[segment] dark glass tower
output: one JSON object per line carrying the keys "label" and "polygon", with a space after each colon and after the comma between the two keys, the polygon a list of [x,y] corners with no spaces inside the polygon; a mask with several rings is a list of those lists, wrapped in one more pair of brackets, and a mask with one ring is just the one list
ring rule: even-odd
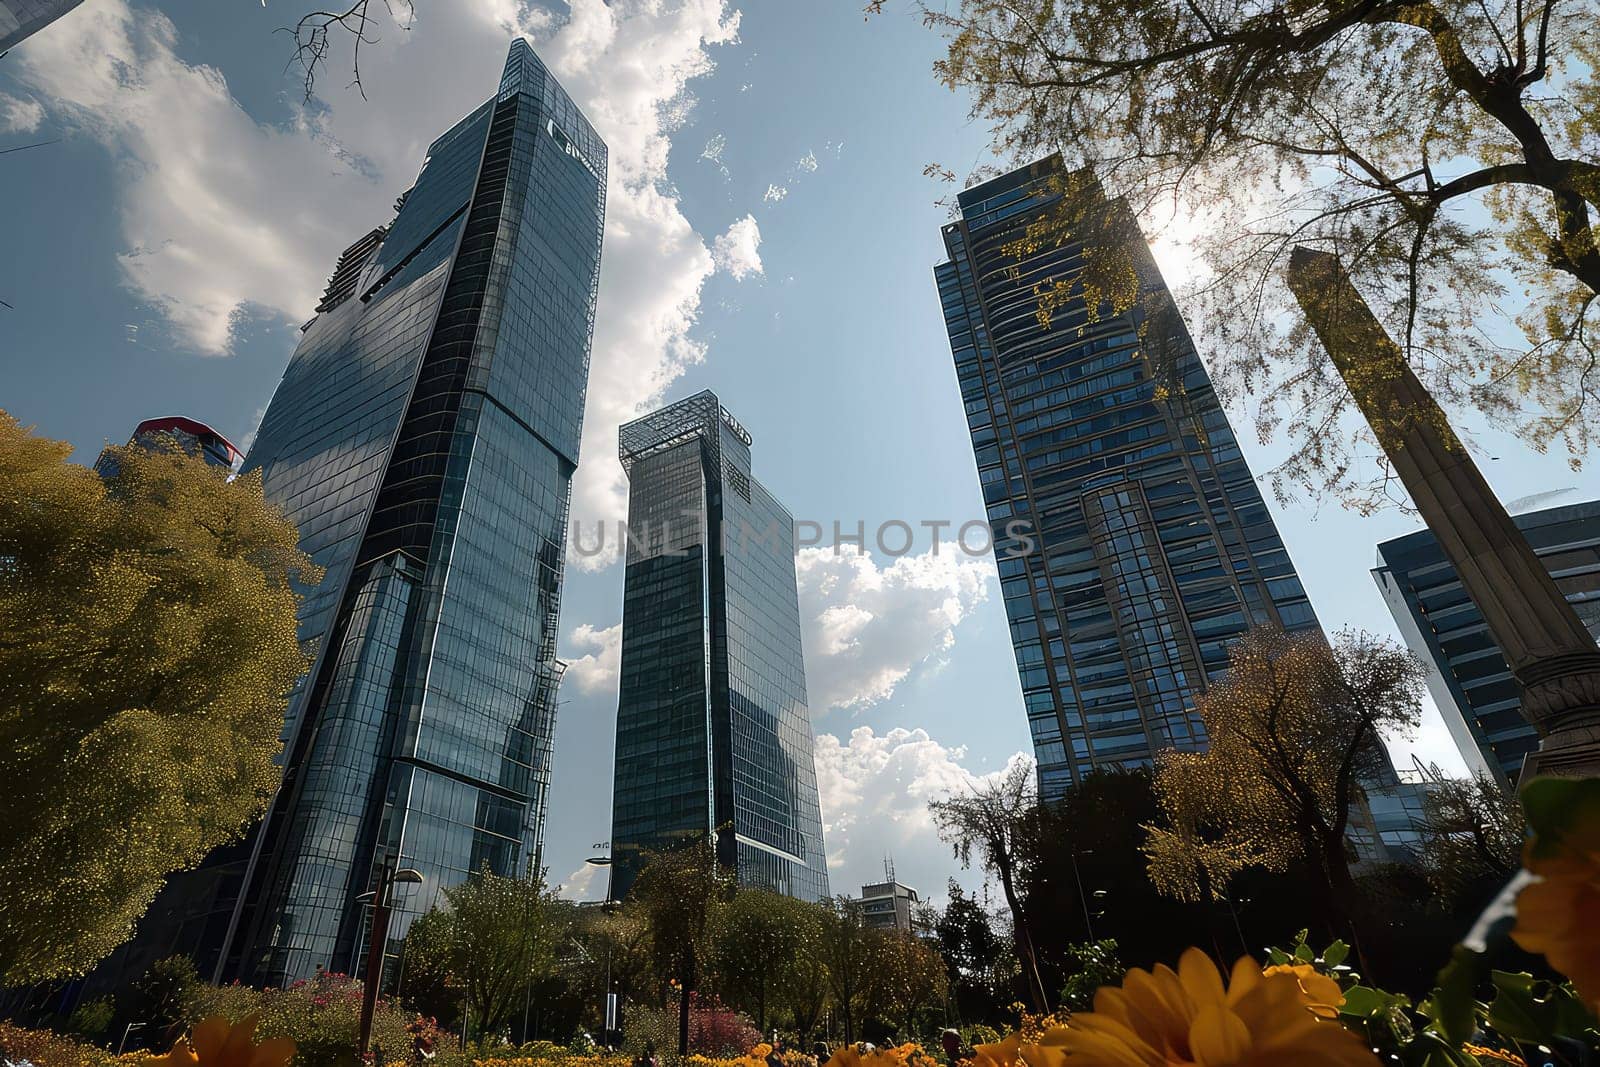
{"label": "dark glass tower", "polygon": [[[1508,786],[1518,782],[1524,758],[1538,746],[1537,730],[1521,713],[1522,693],[1481,613],[1465,592],[1457,574],[1431,531],[1423,530],[1379,544],[1373,574],[1409,647],[1429,665],[1429,690],[1469,769],[1490,775]],[[1515,522],[1591,634],[1600,639],[1600,502],[1586,502],[1514,516]]]}
{"label": "dark glass tower", "polygon": [[285,779],[266,819],[243,848],[225,851],[190,879],[199,897],[152,909],[186,926],[169,947],[197,955],[203,973],[275,984],[327,969],[351,972],[363,948],[366,892],[384,863],[416,868],[425,881],[397,889],[393,939],[448,886],[485,867],[502,874],[523,873],[539,858],[560,665],[554,652],[570,483],[577,461],[599,264],[607,161],[605,145],[525,42],[514,43],[497,94],[435,141],[391,224],[363,236],[344,253],[275,393],[245,464],[300,528],[302,546],[327,573],[301,604],[300,633],[315,663],[291,701],[284,737]]}
{"label": "dark glass tower", "polygon": [[718,856],[743,885],[763,887],[810,901],[829,895],[804,674],[791,516],[750,473],[750,436],[708,390],[622,426],[619,454],[631,480],[613,807],[613,896],[619,898],[631,887],[645,850],[663,850],[716,830]]}
{"label": "dark glass tower", "polygon": [[[1065,171],[1058,155],[968,189],[959,196],[960,219],[942,230],[949,260],[934,269],[995,543],[1001,585],[1045,798],[1055,797],[1096,766],[1147,764],[1159,750],[1204,748],[1203,724],[1190,708],[1192,694],[1226,668],[1228,643],[1256,622],[1274,622],[1291,631],[1316,628],[1317,620],[1187,333],[1175,314],[1145,323],[1141,311],[1093,316],[1083,302],[1055,309],[1049,328],[1039,323],[1036,284],[1065,281],[1082,268],[1082,246],[1075,241],[1047,242],[1019,259],[1013,246],[1030,222],[1056,206]],[[1147,293],[1171,299],[1143,240],[1133,239],[1129,250]],[[1147,347],[1158,341],[1180,388],[1159,389]],[[1011,522],[1027,524],[1033,542],[1003,536]]]}

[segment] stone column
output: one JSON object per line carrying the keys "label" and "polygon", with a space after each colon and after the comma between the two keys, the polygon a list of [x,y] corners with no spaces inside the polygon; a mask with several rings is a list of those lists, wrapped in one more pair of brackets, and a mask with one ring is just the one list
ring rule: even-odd
{"label": "stone column", "polygon": [[1415,375],[1402,352],[1378,322],[1334,254],[1296,246],[1291,255],[1287,281],[1412,500],[1459,575],[1466,591],[1480,611],[1523,691],[1522,713],[1541,734],[1540,748],[1528,756],[1521,775],[1523,782],[1535,774],[1600,775],[1600,650],[1479,471],[1440,408]]}

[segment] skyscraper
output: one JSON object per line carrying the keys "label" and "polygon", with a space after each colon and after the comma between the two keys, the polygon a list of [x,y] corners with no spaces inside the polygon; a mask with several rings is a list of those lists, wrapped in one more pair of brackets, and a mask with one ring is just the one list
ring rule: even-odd
{"label": "skyscraper", "polygon": [[425,881],[398,889],[392,939],[446,887],[481,869],[521,875],[539,858],[560,665],[555,648],[570,483],[578,458],[601,243],[607,158],[603,142],[525,42],[512,44],[498,93],[435,141],[391,223],[360,238],[342,255],[261,423],[243,469],[261,471],[266,494],[300,527],[301,545],[326,572],[301,605],[300,635],[315,661],[290,703],[284,737],[284,781],[265,820],[242,848],[223,851],[189,880],[197,897],[158,903],[151,913],[182,925],[168,950],[196,954],[204,974],[273,983],[311,975],[320,967],[353,972],[365,933],[364,894],[387,863],[417,869]]}
{"label": "skyscraper", "polygon": [[[1521,713],[1522,693],[1478,608],[1468,597],[1433,533],[1423,530],[1379,544],[1373,574],[1409,647],[1428,665],[1429,690],[1469,769],[1511,785],[1517,782],[1525,756],[1539,746],[1536,730]],[[1515,522],[1591,634],[1600,639],[1600,500],[1516,515]]]}
{"label": "skyscraper", "polygon": [[0,56],[78,6],[83,0],[0,0]]}
{"label": "skyscraper", "polygon": [[[1318,622],[1186,331],[1176,314],[1145,318],[1139,307],[1117,315],[1076,302],[1054,309],[1048,327],[1040,323],[1035,285],[1064,282],[1083,268],[1083,248],[1077,241],[1045,241],[1018,257],[1028,225],[1057,206],[1067,173],[1056,155],[968,189],[958,196],[960,218],[942,229],[949,260],[934,269],[996,548],[1002,590],[1045,798],[1056,797],[1096,766],[1147,764],[1162,748],[1203,749],[1206,739],[1191,696],[1227,666],[1227,644],[1253,624],[1271,622],[1291,631],[1315,628]],[[1148,248],[1136,235],[1128,244],[1146,295],[1171,302]],[[1158,343],[1170,368],[1160,389],[1150,347]],[[1033,531],[1027,539],[1002,538],[1000,531],[1014,521]]]}
{"label": "skyscraper", "polygon": [[613,807],[613,896],[624,896],[639,871],[642,851],[663,850],[715,831],[719,858],[744,885],[759,886],[811,901],[829,896],[801,643],[792,517],[751,474],[751,437],[708,390],[622,426],[619,451],[630,486]]}
{"label": "skyscraper", "polygon": [[[189,455],[199,457],[209,464],[231,470],[243,458],[243,454],[224,436],[206,424],[184,416],[168,416],[144,420],[138,424],[129,441],[129,445],[154,446],[169,440]],[[117,466],[109,453],[103,451],[93,468],[105,478],[115,474]]]}

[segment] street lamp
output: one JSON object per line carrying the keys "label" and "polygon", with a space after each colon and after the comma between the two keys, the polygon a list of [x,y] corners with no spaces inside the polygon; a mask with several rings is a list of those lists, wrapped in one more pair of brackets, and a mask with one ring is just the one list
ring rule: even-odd
{"label": "street lamp", "polygon": [[[608,938],[606,951],[605,974],[605,988],[603,1010],[603,1033],[608,1046],[614,1045],[612,1037],[620,1031],[620,998],[612,992],[611,981],[612,944]],[[613,866],[613,858],[608,855],[597,855],[588,858],[585,862],[590,865],[601,868]],[[611,910],[613,903],[611,898],[612,880],[608,877],[605,900],[602,904],[602,910]]]}
{"label": "street lamp", "polygon": [[423,875],[415,869],[407,868],[396,869],[393,860],[387,860],[380,869],[377,887],[373,890],[356,896],[357,903],[370,903],[372,908],[358,1043],[358,1054],[364,1057],[369,1048],[374,1014],[382,973],[394,887],[396,883],[415,884],[425,881]]}

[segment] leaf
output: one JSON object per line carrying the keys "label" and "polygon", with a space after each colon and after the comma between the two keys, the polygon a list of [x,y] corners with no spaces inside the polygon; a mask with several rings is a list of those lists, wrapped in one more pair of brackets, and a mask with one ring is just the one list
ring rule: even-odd
{"label": "leaf", "polygon": [[1344,1002],[1340,1009],[1341,1014],[1355,1018],[1370,1019],[1387,1010],[1394,1001],[1394,996],[1384,991],[1362,985],[1356,985],[1344,990]]}
{"label": "leaf", "polygon": [[1553,853],[1569,827],[1578,819],[1588,817],[1590,812],[1600,811],[1600,778],[1538,777],[1523,786],[1521,795],[1529,826],[1535,835],[1529,850],[1532,858],[1542,858]]}
{"label": "leaf", "polygon": [[1294,952],[1294,958],[1301,963],[1315,963],[1316,953],[1303,941],[1296,945]]}
{"label": "leaf", "polygon": [[1533,992],[1534,979],[1531,974],[1497,971],[1492,971],[1491,978],[1495,988],[1495,996],[1489,1007],[1488,1023],[1499,1034],[1512,1040],[1544,1044],[1554,1033],[1555,1012],[1548,1004],[1538,1001]]}
{"label": "leaf", "polygon": [[1331,968],[1339,966],[1348,957],[1349,946],[1341,940],[1336,940],[1323,952],[1323,959],[1326,965]]}
{"label": "leaf", "polygon": [[1483,963],[1483,957],[1462,945],[1456,945],[1452,951],[1451,961],[1438,974],[1436,988],[1420,1010],[1431,1019],[1434,1027],[1446,1040],[1458,1044],[1470,1038],[1477,1027],[1478,1004],[1474,996]]}

